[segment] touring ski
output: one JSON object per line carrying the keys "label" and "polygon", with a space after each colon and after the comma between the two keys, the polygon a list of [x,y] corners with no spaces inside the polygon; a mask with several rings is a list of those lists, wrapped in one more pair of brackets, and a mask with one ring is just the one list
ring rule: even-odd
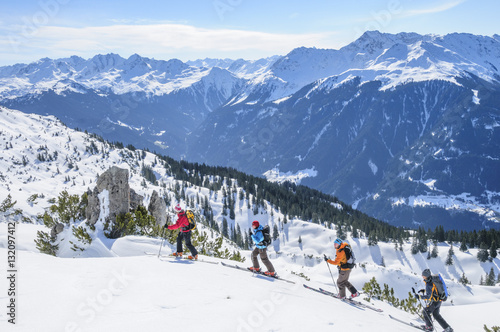
{"label": "touring ski", "polygon": [[404,321],[400,319],[394,317],[390,315],[389,316],[390,318],[401,323],[405,324],[409,326],[411,326],[417,329],[425,331],[426,330],[422,327],[411,322]]}
{"label": "touring ski", "polygon": [[[197,262],[200,262],[212,264],[218,264],[218,262],[209,261],[201,259],[196,259],[198,260],[193,259],[189,259],[186,257],[180,257],[171,255],[167,255],[163,254],[158,257],[160,258],[166,258],[182,260]],[[146,255],[153,256],[153,255],[156,256],[158,255],[155,253],[151,253],[145,252]]]}
{"label": "touring ski", "polygon": [[[378,312],[383,312],[383,310],[369,305],[364,303],[360,301],[355,300],[351,298],[347,298],[343,300],[349,302],[350,302],[362,307],[368,309]],[[321,288],[319,289],[328,295],[335,297],[338,295],[336,294]]]}
{"label": "touring ski", "polygon": [[317,289],[304,284],[303,286],[307,289],[309,289],[322,294],[325,295],[330,296],[341,301],[356,307],[358,308],[369,309],[378,312],[383,312],[383,310],[381,309],[375,308],[359,301],[356,301],[352,299],[347,298],[343,299],[339,299],[336,294],[328,291],[321,288]]}
{"label": "touring ski", "polygon": [[295,284],[295,282],[290,280],[284,279],[278,276],[271,276],[267,275],[262,272],[257,272],[249,270],[250,269],[243,268],[237,265],[230,265],[223,262],[221,262],[221,265],[232,268],[257,274],[257,275],[261,275],[265,277],[282,281],[290,283]]}
{"label": "touring ski", "polygon": [[[338,299],[337,297],[331,295],[326,293],[320,289],[317,289],[309,286],[305,284],[302,285],[307,289],[317,292],[324,295],[331,296]],[[348,301],[346,301],[339,299],[340,301],[345,302],[345,303],[357,308],[363,310],[364,308]]]}

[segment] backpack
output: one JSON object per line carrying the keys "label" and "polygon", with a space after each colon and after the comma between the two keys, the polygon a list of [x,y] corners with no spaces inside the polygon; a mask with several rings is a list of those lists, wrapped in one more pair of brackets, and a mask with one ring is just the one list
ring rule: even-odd
{"label": "backpack", "polygon": [[344,251],[346,256],[347,262],[341,265],[340,268],[346,268],[351,269],[355,267],[356,265],[356,259],[351,247],[350,244],[347,244],[344,248],[339,251]]}
{"label": "backpack", "polygon": [[433,285],[432,290],[432,294],[436,293],[438,297],[433,297],[433,300],[438,301],[446,301],[449,295],[447,288],[443,279],[441,275],[439,274],[437,275],[433,275],[432,278]]}
{"label": "backpack", "polygon": [[186,229],[192,230],[196,228],[196,222],[194,213],[190,210],[186,210],[185,214],[189,222],[189,226],[186,227]]}
{"label": "backpack", "polygon": [[263,245],[268,246],[271,244],[272,240],[270,234],[270,229],[268,225],[267,225],[263,227],[262,231],[263,237],[264,235],[264,240],[262,241]]}

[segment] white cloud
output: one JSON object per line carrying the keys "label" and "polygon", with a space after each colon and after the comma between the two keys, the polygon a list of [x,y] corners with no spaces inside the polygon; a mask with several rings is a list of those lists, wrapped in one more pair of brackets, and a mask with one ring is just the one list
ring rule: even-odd
{"label": "white cloud", "polygon": [[[47,56],[52,57],[73,55],[90,56],[99,53],[111,52],[125,54],[137,53],[146,56],[152,56],[165,58],[165,54],[199,53],[201,58],[206,54],[217,52],[221,53],[240,52],[241,57],[245,57],[246,52],[260,52],[266,56],[286,53],[296,47],[303,46],[332,47],[334,33],[282,34],[226,29],[205,29],[183,24],[164,23],[160,24],[139,25],[119,24],[107,26],[91,27],[75,27],[43,26],[38,28],[32,35],[10,34],[15,37],[16,44],[14,48],[18,49],[17,53],[40,53],[42,57]],[[9,37],[0,37],[0,44],[9,42]]]}
{"label": "white cloud", "polygon": [[447,2],[439,5],[427,8],[415,9],[403,11],[400,15],[400,17],[408,17],[422,15],[432,14],[441,12],[449,10],[465,2],[467,0],[455,0],[453,1]]}

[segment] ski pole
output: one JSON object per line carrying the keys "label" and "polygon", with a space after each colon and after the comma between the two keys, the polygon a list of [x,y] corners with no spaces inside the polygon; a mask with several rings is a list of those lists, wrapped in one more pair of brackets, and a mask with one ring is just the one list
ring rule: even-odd
{"label": "ski pole", "polygon": [[[421,300],[418,294],[416,293],[414,288],[412,286],[412,290],[416,297],[419,301],[419,302],[423,309],[424,314],[425,314],[430,322],[433,323],[433,321],[430,316],[425,309],[424,305],[423,305]],[[434,324],[432,324],[433,328],[433,331],[435,331]]]}
{"label": "ski pole", "polygon": [[326,260],[327,258],[325,254],[324,255],[325,261],[330,272],[330,274],[332,278],[333,283],[337,291],[337,295],[339,292],[339,291],[335,281],[334,280],[333,275],[330,268],[329,264]]}
{"label": "ski pole", "polygon": [[166,231],[164,227],[163,229],[162,240],[159,250],[158,255],[158,259],[160,256],[161,252],[163,245],[163,244],[165,240],[165,231]]}

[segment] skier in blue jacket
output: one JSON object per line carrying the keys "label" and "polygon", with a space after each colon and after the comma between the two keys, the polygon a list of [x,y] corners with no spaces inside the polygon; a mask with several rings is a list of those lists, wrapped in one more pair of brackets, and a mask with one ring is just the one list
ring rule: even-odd
{"label": "skier in blue jacket", "polygon": [[259,225],[259,221],[253,221],[252,226],[253,232],[251,237],[255,245],[256,246],[251,255],[253,266],[248,269],[256,272],[261,272],[261,271],[257,257],[259,255],[261,259],[263,264],[265,265],[268,270],[264,274],[275,277],[276,273],[272,264],[269,259],[267,255],[267,245],[263,244],[264,236],[262,231],[263,227]]}

